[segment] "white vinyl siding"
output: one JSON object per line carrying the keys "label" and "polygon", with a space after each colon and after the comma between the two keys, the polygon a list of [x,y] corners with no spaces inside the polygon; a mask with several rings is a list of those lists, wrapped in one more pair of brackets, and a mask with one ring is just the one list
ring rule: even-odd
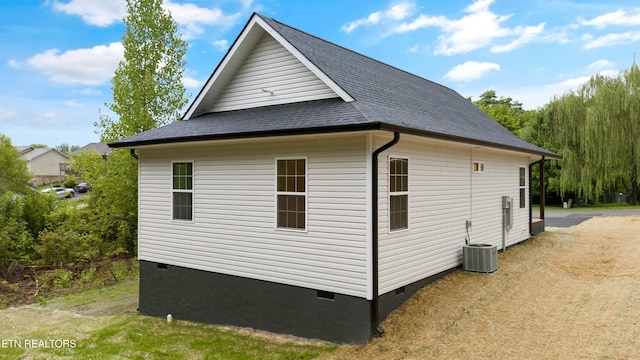
{"label": "white vinyl siding", "polygon": [[269,35],[265,34],[248,56],[237,72],[216,101],[210,111],[214,112],[241,109],[338,97],[338,95],[281,45]]}
{"label": "white vinyl siding", "polygon": [[[465,231],[465,221],[470,218],[469,149],[451,147],[402,134],[400,142],[389,150],[394,157],[405,157],[410,159],[409,180],[410,187],[409,231],[388,232],[388,204],[386,198],[380,197],[379,268],[379,293],[383,294],[403,286],[459,265],[461,260],[461,249],[464,243]],[[386,191],[388,175],[386,171],[379,171],[379,191]],[[388,140],[377,139],[376,148]],[[384,162],[380,162],[380,169],[385,169]]]}
{"label": "white vinyl siding", "polygon": [[[501,198],[504,194],[517,200],[519,193],[519,166],[529,163],[529,156],[504,151],[477,149],[471,146],[402,135],[399,143],[383,154],[390,153],[394,157],[406,157],[410,159],[409,179],[411,200],[409,204],[409,231],[389,232],[388,217],[388,199],[380,196],[379,257],[379,293],[383,294],[462,264],[462,248],[465,243],[467,219],[471,221],[470,235],[472,243],[487,243],[502,246]],[[516,206],[514,210],[514,227],[508,234],[507,245],[511,245],[529,238],[528,199],[525,208],[521,209]],[[379,192],[387,191],[388,174],[385,167],[387,158],[379,159]],[[388,142],[388,138],[377,137],[374,142],[374,149]],[[474,163],[484,164],[482,171],[474,169]]]}
{"label": "white vinyl siding", "polygon": [[511,245],[529,238],[529,202],[528,197],[529,191],[525,186],[525,208],[518,207],[520,194],[519,179],[519,167],[529,163],[529,157],[525,155],[510,154],[487,150],[475,150],[473,156],[484,159],[485,165],[485,173],[472,175],[473,203],[473,221],[471,231],[472,242],[497,245],[500,250],[502,246],[502,196],[510,196],[513,200],[513,210],[514,220],[512,229],[506,233],[506,242],[507,246]]}
{"label": "white vinyl siding", "polygon": [[[257,140],[213,143],[191,147],[140,150],[140,194],[139,259],[144,260],[345,294],[364,298],[368,289],[366,248],[367,244],[366,135],[345,135],[337,136],[319,135],[294,139]],[[276,188],[276,159],[288,157],[302,155],[307,159],[307,204],[308,212],[307,231],[280,231],[274,228],[276,211],[274,192]],[[171,163],[187,157],[194,160],[194,217],[192,223],[170,221],[171,209]]]}

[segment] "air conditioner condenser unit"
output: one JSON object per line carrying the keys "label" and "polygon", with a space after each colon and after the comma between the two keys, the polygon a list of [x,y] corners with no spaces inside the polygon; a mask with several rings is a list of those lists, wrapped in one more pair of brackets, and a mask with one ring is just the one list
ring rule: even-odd
{"label": "air conditioner condenser unit", "polygon": [[496,271],[498,267],[497,250],[497,246],[488,244],[468,244],[463,246],[463,270],[468,271],[475,272],[490,273]]}

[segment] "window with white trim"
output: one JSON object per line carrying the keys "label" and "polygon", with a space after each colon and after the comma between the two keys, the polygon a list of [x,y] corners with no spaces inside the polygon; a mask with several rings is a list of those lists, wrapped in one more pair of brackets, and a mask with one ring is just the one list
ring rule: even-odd
{"label": "window with white trim", "polygon": [[485,165],[484,162],[474,161],[472,165],[472,169],[474,173],[484,173],[484,169]]}
{"label": "window with white trim", "polygon": [[404,158],[395,158],[391,157],[389,160],[389,229],[392,231],[406,229],[408,228],[408,197],[409,193],[408,168],[408,159]]}
{"label": "window with white trim", "polygon": [[306,186],[306,159],[277,159],[277,164],[277,228],[304,230],[306,229],[306,197],[307,193]]}
{"label": "window with white trim", "polygon": [[172,165],[172,218],[175,220],[193,220],[193,162],[174,162]]}
{"label": "window with white trim", "polygon": [[520,198],[519,204],[521,209],[526,207],[526,197],[525,199],[526,193],[526,168],[524,167],[520,167],[519,170],[519,194]]}

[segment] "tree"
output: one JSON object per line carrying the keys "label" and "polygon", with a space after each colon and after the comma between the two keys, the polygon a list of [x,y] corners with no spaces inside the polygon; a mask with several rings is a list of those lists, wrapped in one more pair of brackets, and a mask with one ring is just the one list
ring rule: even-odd
{"label": "tree", "polygon": [[[177,24],[168,12],[161,7],[163,0],[127,0],[127,15],[124,19],[126,30],[123,36],[124,58],[119,64],[112,81],[113,103],[105,105],[117,115],[119,119],[112,119],[102,113],[95,125],[102,141],[107,143],[167,124],[178,119],[180,110],[186,105],[185,88],[181,81],[185,64],[183,59],[188,44],[177,35]],[[92,181],[93,189],[90,205],[97,231],[103,239],[119,244],[125,250],[133,254],[136,250],[137,212],[137,161],[125,150],[115,150],[105,162],[86,153],[75,158],[88,157],[74,165],[74,169],[82,173],[86,180]]]}
{"label": "tree", "polygon": [[535,117],[535,111],[525,111],[522,107],[522,103],[516,101],[509,97],[506,98],[502,97],[498,98],[494,90],[488,90],[481,94],[479,100],[473,102],[474,105],[505,127],[517,136],[521,136],[520,132],[524,125],[534,117]]}
{"label": "tree", "polygon": [[555,139],[560,146],[559,153],[563,156],[562,165],[561,185],[563,189],[581,192],[587,197],[596,198],[606,191],[624,188],[630,196],[631,204],[636,205],[640,188],[640,141],[640,70],[634,61],[630,69],[623,70],[616,78],[596,74],[576,92],[572,91],[557,97],[547,106],[546,113],[553,125]]}
{"label": "tree", "polygon": [[69,155],[73,154],[73,153],[79,149],[79,146],[75,145],[71,146],[70,145],[66,143],[59,144],[61,145],[56,146],[56,150],[60,151],[62,153]]}
{"label": "tree", "polygon": [[185,88],[181,81],[185,64],[183,59],[188,44],[177,35],[177,24],[168,12],[162,8],[162,0],[127,0],[128,15],[124,19],[126,30],[123,36],[124,58],[119,64],[112,81],[113,103],[105,105],[120,117],[113,121],[109,116],[102,114],[96,126],[101,129],[100,133],[102,142],[110,142],[167,124],[178,119],[180,115],[179,111],[186,105]]}
{"label": "tree", "polygon": [[30,191],[28,183],[31,179],[31,175],[28,170],[27,165],[27,161],[21,157],[19,152],[12,144],[10,138],[0,133],[0,194],[4,194],[6,192],[24,193]]}

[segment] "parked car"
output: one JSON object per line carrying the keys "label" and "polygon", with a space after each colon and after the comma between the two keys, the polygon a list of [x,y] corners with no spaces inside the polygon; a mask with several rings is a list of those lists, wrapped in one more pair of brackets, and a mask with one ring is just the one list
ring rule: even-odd
{"label": "parked car", "polygon": [[53,187],[47,188],[41,191],[43,193],[48,193],[52,192],[52,191],[56,193],[58,199],[65,198],[67,198],[75,196],[75,190],[70,188],[57,187]]}
{"label": "parked car", "polygon": [[90,190],[91,190],[91,184],[87,182],[83,182],[78,184],[74,187],[75,192],[80,193],[85,193]]}

